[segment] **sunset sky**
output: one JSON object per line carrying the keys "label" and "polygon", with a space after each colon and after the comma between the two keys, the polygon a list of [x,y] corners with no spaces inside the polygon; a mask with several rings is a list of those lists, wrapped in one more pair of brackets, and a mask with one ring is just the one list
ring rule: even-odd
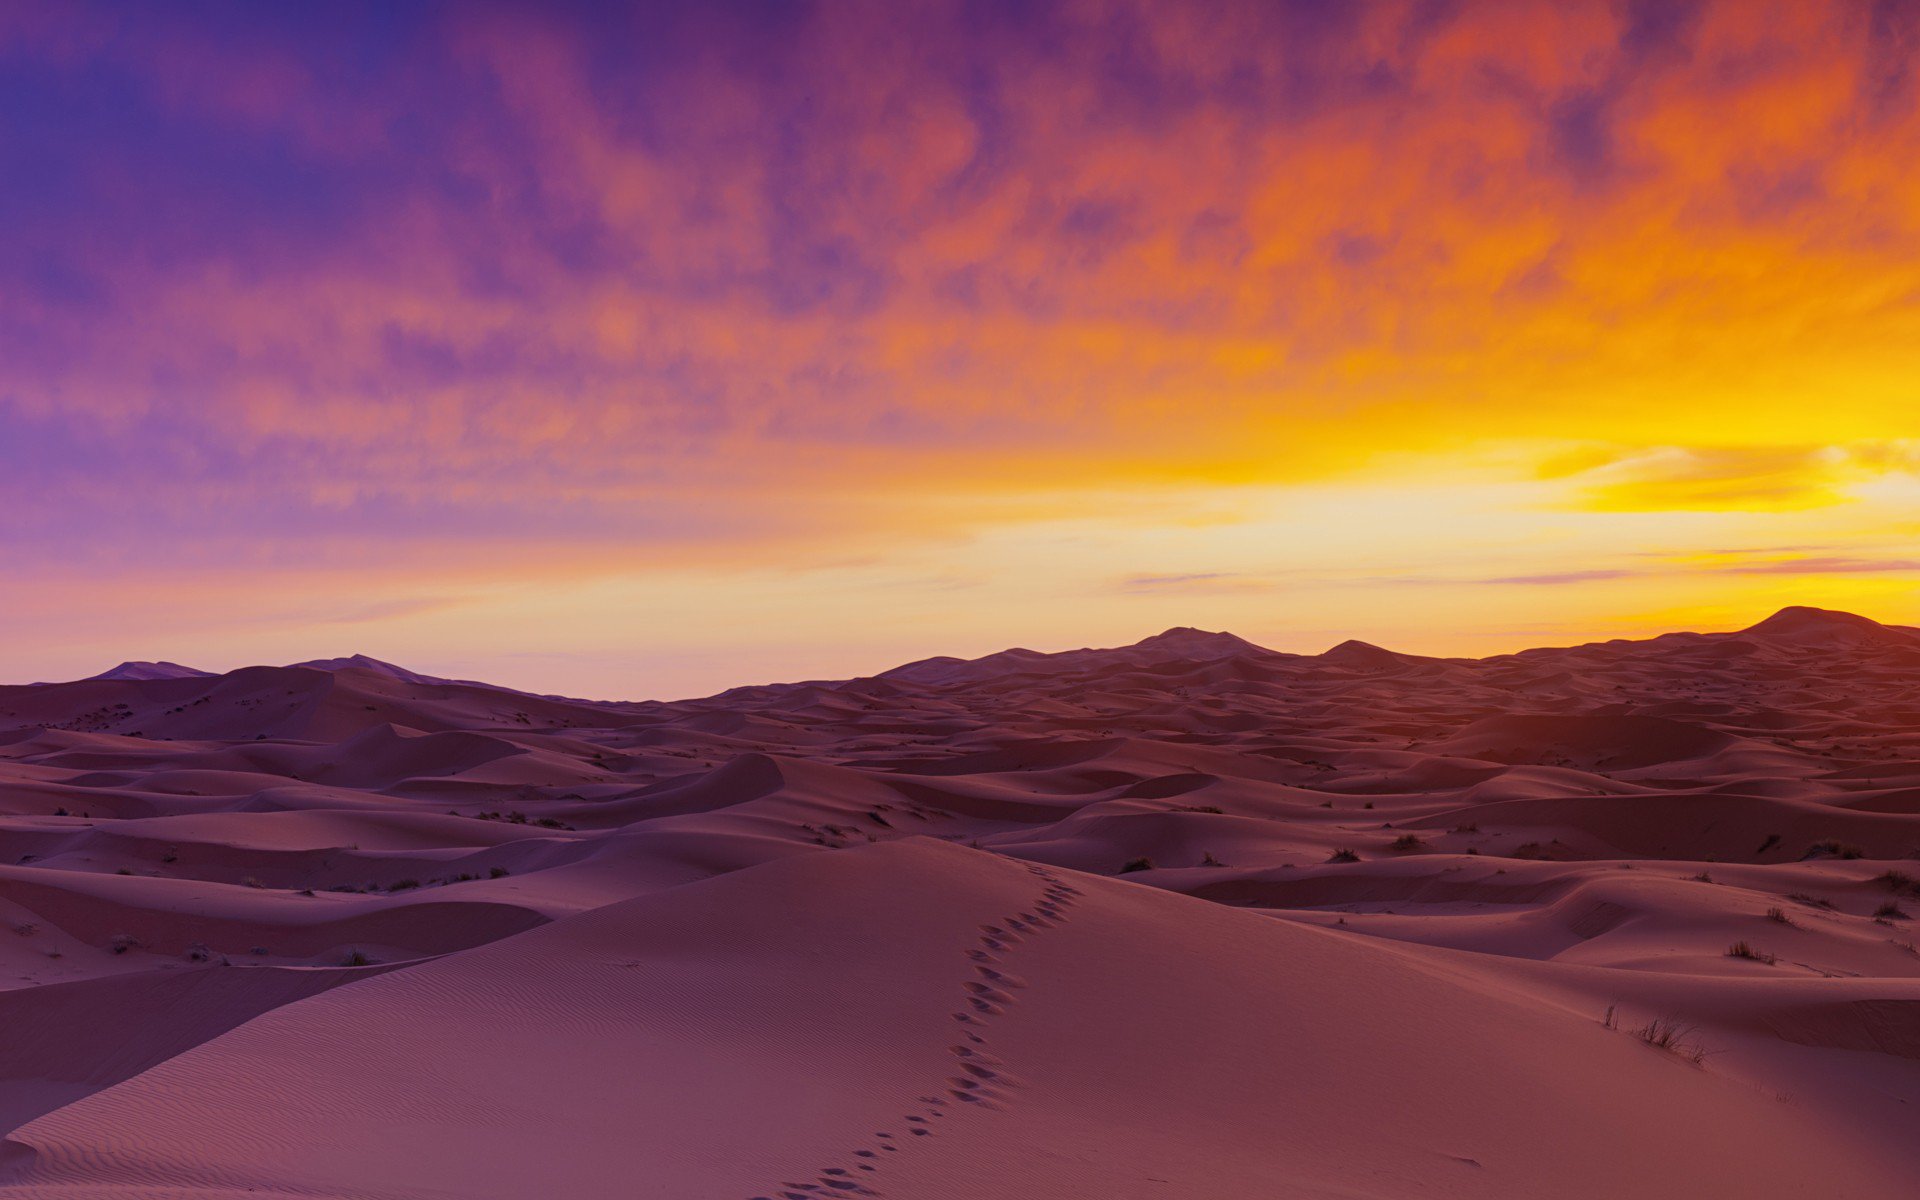
{"label": "sunset sky", "polygon": [[831,3],[0,6],[0,679],[74,678],[134,657],[214,668],[363,652],[426,671],[595,697],[669,697],[782,678],[851,676],[929,654],[1125,643],[1175,624],[1228,629],[1273,648],[1315,652],[1347,637],[1449,655],[1751,622],[1790,602],[1920,621],[1920,3],[1598,2]]}

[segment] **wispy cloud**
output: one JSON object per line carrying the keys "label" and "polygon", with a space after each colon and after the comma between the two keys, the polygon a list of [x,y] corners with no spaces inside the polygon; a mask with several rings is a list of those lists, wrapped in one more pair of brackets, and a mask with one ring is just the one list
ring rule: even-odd
{"label": "wispy cloud", "polygon": [[1686,510],[1707,511],[1788,511],[1836,504],[1848,499],[1850,486],[1888,474],[1920,471],[1920,446],[1892,440],[1851,445],[1747,447],[1665,446],[1584,452],[1553,459],[1542,468],[1545,478],[1563,478],[1576,489],[1571,504],[1590,511],[1639,512]]}

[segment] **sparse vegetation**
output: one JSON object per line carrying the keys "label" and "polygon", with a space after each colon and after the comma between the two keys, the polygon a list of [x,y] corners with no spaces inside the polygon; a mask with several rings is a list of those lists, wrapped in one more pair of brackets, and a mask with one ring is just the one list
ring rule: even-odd
{"label": "sparse vegetation", "polygon": [[356,949],[349,952],[343,962],[344,967],[360,967],[370,965],[371,961],[365,953]]}
{"label": "sparse vegetation", "polygon": [[1802,892],[1787,894],[1786,899],[1808,906],[1832,910],[1835,906],[1833,902],[1827,899]]}
{"label": "sparse vegetation", "polygon": [[1352,863],[1360,861],[1358,855],[1349,848],[1336,848],[1326,861],[1330,863]]}
{"label": "sparse vegetation", "polygon": [[1727,957],[1738,958],[1762,963],[1768,965],[1774,964],[1777,960],[1775,955],[1758,949],[1743,939],[1729,946],[1725,953]]}
{"label": "sparse vegetation", "polygon": [[1656,1017],[1635,1031],[1634,1036],[1648,1045],[1674,1055],[1694,1064],[1700,1064],[1706,1056],[1706,1051],[1694,1038],[1694,1028],[1671,1019]]}
{"label": "sparse vegetation", "polygon": [[507,877],[510,873],[507,868],[499,866],[493,866],[489,872],[489,878],[496,879]]}
{"label": "sparse vegetation", "polygon": [[1903,920],[1908,919],[1908,914],[1897,903],[1890,901],[1880,905],[1873,914],[1876,919],[1887,920]]}
{"label": "sparse vegetation", "polygon": [[1120,873],[1130,873],[1154,869],[1155,864],[1150,857],[1139,857],[1128,861],[1120,867]]}
{"label": "sparse vegetation", "polygon": [[1848,860],[1861,859],[1864,855],[1864,851],[1856,845],[1831,839],[1827,839],[1812,844],[1804,857],[1832,857]]}
{"label": "sparse vegetation", "polygon": [[420,880],[409,878],[397,881],[389,885],[388,890],[393,892],[415,889],[421,886]]}
{"label": "sparse vegetation", "polygon": [[1906,872],[1895,869],[1890,869],[1875,877],[1872,881],[1895,893],[1908,892],[1920,895],[1920,882]]}
{"label": "sparse vegetation", "polygon": [[1772,922],[1794,928],[1795,924],[1783,908],[1776,906],[1768,909],[1766,913],[1766,919]]}
{"label": "sparse vegetation", "polygon": [[1203,857],[1201,866],[1212,867],[1221,867],[1225,865],[1210,851],[1205,851]]}
{"label": "sparse vegetation", "polygon": [[1425,847],[1425,841],[1417,835],[1411,834],[1403,834],[1395,839],[1390,845],[1390,849],[1396,852],[1409,852],[1419,850]]}

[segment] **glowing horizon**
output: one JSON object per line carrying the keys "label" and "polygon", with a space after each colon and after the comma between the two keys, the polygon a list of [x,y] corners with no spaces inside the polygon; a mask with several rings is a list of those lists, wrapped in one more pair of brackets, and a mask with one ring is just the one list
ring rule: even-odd
{"label": "glowing horizon", "polygon": [[607,699],[691,695],[776,679],[856,676],[927,655],[1127,643],[1171,625],[1227,629],[1274,649],[1317,650],[1352,636],[1416,653],[1479,654],[1684,628],[1741,628],[1792,602],[1920,624],[1920,107],[1920,16],[1876,3],[1089,3],[532,6],[14,6],[1,14],[0,509],[7,680],[77,677],[135,658],[215,668],[366,653],[434,673]]}

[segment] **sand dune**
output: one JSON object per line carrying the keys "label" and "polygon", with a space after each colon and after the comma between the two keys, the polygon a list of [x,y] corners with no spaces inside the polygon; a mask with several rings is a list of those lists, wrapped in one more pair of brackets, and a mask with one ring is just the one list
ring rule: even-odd
{"label": "sand dune", "polygon": [[[1126,648],[923,660],[870,679],[743,688],[702,700],[617,705],[528,695],[353,658],[207,675],[171,664],[127,664],[88,681],[0,688],[0,1129],[0,1195],[62,1197],[932,1197],[1907,1197],[1920,1173],[1920,950],[1920,631],[1793,608],[1749,629],[1443,661],[1351,642],[1320,655],[1280,655],[1228,635],[1176,629]],[[1665,1048],[1639,1035],[1656,1021],[1685,1031]]]}

